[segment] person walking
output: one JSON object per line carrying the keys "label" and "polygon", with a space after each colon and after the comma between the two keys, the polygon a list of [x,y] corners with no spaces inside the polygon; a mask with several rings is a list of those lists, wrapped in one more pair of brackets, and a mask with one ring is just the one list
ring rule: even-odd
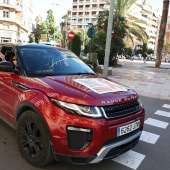
{"label": "person walking", "polygon": [[143,57],[143,58],[145,64],[147,59],[147,54],[148,53],[144,52]]}

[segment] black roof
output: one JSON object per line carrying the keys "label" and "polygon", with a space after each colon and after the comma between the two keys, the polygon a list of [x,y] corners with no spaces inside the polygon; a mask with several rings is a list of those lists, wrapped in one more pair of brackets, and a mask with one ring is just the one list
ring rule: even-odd
{"label": "black roof", "polygon": [[45,48],[55,48],[62,51],[69,51],[63,48],[52,46],[47,45],[43,44],[31,43],[18,43],[4,42],[0,42],[0,46],[22,46],[29,47],[33,47],[38,48],[36,47]]}

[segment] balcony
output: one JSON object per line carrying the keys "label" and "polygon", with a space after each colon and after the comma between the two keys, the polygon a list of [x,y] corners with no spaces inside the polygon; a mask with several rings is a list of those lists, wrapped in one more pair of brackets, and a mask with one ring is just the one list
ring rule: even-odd
{"label": "balcony", "polygon": [[91,3],[90,0],[86,0],[85,2],[87,3]]}
{"label": "balcony", "polygon": [[23,8],[22,5],[23,4],[17,3],[16,4],[10,3],[6,4],[8,3],[4,3],[0,2],[0,6],[14,9],[19,12],[21,12]]}
{"label": "balcony", "polygon": [[84,2],[84,0],[79,0],[79,4],[83,4]]}
{"label": "balcony", "polygon": [[83,8],[80,8],[77,10],[82,11],[83,11]]}

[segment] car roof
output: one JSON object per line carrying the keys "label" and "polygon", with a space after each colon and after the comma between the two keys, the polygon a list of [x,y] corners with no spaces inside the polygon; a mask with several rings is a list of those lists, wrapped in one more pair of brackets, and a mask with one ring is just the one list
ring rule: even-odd
{"label": "car roof", "polygon": [[37,48],[35,47],[46,48],[55,48],[61,51],[67,51],[69,50],[59,47],[46,45],[44,44],[30,43],[18,43],[4,42],[0,42],[0,46],[22,46],[29,47],[33,47]]}

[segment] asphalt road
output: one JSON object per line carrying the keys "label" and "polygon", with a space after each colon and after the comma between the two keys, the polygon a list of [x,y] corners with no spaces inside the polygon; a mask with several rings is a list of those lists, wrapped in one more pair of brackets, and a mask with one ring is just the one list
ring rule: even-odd
{"label": "asphalt road", "polygon": [[[170,146],[170,138],[169,134],[170,128],[170,117],[166,117],[161,115],[154,114],[161,111],[166,111],[170,114],[170,109],[161,106],[170,106],[170,102],[159,100],[154,99],[140,96],[141,99],[146,111],[145,123],[144,128],[145,133],[153,134],[147,139],[148,135],[145,134],[143,139],[147,141],[140,140],[138,144],[130,151],[130,155],[123,154],[126,160],[126,165],[122,165],[123,161],[121,159],[119,164],[113,160],[108,160],[97,164],[83,165],[84,166],[77,165],[73,165],[68,163],[60,162],[54,162],[46,166],[41,168],[37,168],[32,166],[25,161],[21,156],[17,146],[15,135],[15,131],[8,126],[4,122],[0,121],[0,137],[1,135],[0,142],[0,169],[5,170],[36,170],[40,169],[49,170],[77,170],[81,168],[81,170],[111,170],[115,169],[118,170],[128,170],[132,169],[145,170],[155,169],[153,170],[169,170]],[[161,121],[168,126],[166,128],[158,127],[151,125],[146,122],[151,119]],[[135,154],[137,155],[131,158],[131,154]],[[143,160],[138,160],[141,156]]]}

